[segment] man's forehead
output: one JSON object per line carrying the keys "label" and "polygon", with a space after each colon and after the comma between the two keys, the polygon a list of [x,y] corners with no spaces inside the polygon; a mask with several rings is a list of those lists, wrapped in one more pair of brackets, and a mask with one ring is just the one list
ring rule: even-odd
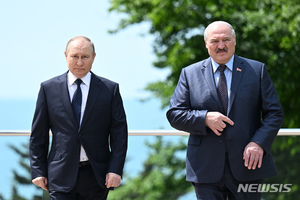
{"label": "man's forehead", "polygon": [[219,28],[211,29],[209,32],[209,34],[227,34],[231,33],[231,28],[230,30],[227,26],[226,28]]}
{"label": "man's forehead", "polygon": [[231,38],[232,37],[232,33],[231,28],[230,30],[227,26],[227,28],[221,28],[211,29],[208,33],[208,37],[211,38],[217,38],[224,37],[222,38],[229,37]]}
{"label": "man's forehead", "polygon": [[209,36],[208,37],[209,40],[213,40],[224,39],[231,39],[232,37],[233,36],[226,34],[221,34],[223,33],[219,34],[213,34]]}
{"label": "man's forehead", "polygon": [[72,41],[69,45],[69,51],[79,52],[87,50],[92,50],[91,45],[90,46],[89,42],[79,41]]}
{"label": "man's forehead", "polygon": [[86,54],[90,53],[91,49],[89,48],[84,48],[74,47],[74,48],[70,46],[69,50],[68,50],[70,54],[85,53]]}

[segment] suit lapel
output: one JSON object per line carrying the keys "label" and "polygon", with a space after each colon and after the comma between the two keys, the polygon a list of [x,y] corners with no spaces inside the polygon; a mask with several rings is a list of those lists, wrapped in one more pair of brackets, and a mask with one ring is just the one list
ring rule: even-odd
{"label": "suit lapel", "polygon": [[100,94],[101,89],[103,85],[102,81],[98,78],[97,77],[96,75],[91,72],[91,81],[88,95],[87,99],[86,106],[83,117],[81,124],[81,128],[80,129],[84,126],[90,114],[92,113],[93,109],[94,106],[97,101],[98,98]]}
{"label": "suit lapel", "polygon": [[75,127],[77,127],[78,126],[75,118],[71,103],[69,93],[67,81],[67,73],[64,74],[58,77],[57,88],[57,89],[59,92],[61,100],[66,110],[66,112],[68,115],[74,126]]}
{"label": "suit lapel", "polygon": [[224,111],[220,100],[217,92],[216,85],[214,78],[212,66],[211,59],[210,57],[209,59],[207,59],[203,65],[202,72],[211,92],[216,102],[221,110]]}
{"label": "suit lapel", "polygon": [[246,69],[242,60],[236,55],[235,56],[233,66],[232,77],[231,88],[230,97],[230,101],[228,107],[228,113],[230,112],[231,108],[237,92],[239,86],[242,79],[242,77]]}

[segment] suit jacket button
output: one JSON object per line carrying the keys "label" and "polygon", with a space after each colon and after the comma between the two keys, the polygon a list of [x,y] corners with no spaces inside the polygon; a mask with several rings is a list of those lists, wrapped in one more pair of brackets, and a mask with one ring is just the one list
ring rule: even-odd
{"label": "suit jacket button", "polygon": [[223,142],[223,140],[219,140],[219,143],[222,144]]}

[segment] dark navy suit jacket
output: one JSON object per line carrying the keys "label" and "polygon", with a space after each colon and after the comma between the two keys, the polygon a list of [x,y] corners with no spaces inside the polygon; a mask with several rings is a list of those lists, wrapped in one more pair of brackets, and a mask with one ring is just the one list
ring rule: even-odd
{"label": "dark navy suit jacket", "polygon": [[[272,158],[271,151],[271,146],[282,124],[284,116],[276,91],[264,64],[260,62],[240,57],[235,55],[233,67],[230,100],[228,108],[228,117],[235,122],[233,126],[227,125],[228,143],[228,156],[233,175],[238,181],[246,181],[263,179],[278,174]],[[225,161],[225,147],[224,136],[218,136],[205,125],[206,112],[215,111],[223,113],[223,109],[217,93],[216,85],[214,79],[211,58],[209,58],[184,68],[181,73],[179,81],[172,98],[170,102],[170,107],[167,113],[167,117],[171,125],[175,128],[190,133],[188,143],[186,163],[187,177],[187,181],[198,183],[213,183],[219,181],[222,177]],[[265,150],[261,169],[249,170],[244,166],[243,154],[245,146],[252,141],[257,143]]]}
{"label": "dark navy suit jacket", "polygon": [[[54,191],[68,192],[74,187],[76,180],[79,167],[80,155],[80,147],[83,146],[89,159],[99,185],[105,189],[105,181],[106,173],[111,172],[122,175],[123,168],[126,156],[128,132],[126,118],[120,93],[118,84],[104,78],[97,76],[92,73],[90,86],[85,111],[79,131],[73,112],[70,100],[67,83],[67,73],[64,74],[46,81],[41,84],[32,125],[32,131],[30,139],[30,151],[32,178],[43,176],[48,178],[48,189]],[[51,149],[49,153],[49,130],[53,133]]]}

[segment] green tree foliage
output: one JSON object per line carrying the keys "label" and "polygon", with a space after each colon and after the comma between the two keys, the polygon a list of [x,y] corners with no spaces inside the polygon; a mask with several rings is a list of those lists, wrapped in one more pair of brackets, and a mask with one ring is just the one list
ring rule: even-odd
{"label": "green tree foliage", "polygon": [[[20,147],[10,144],[9,147],[11,149],[19,156],[19,166],[24,170],[23,173],[14,169],[13,170],[14,184],[13,182],[11,197],[8,199],[15,200],[29,200],[25,198],[18,192],[18,186],[34,187],[35,188],[40,191],[42,190],[35,187],[31,181],[30,164],[29,166],[30,161],[29,150],[29,143],[25,143],[20,146]],[[33,197],[29,199],[31,200],[35,200],[48,199],[49,197],[47,192],[43,192],[43,196],[39,195],[33,195]],[[1,200],[1,198],[4,200],[4,198],[0,195],[0,200]]]}
{"label": "green tree foliage", "polygon": [[129,177],[125,184],[116,189],[109,194],[109,200],[157,200],[161,199],[166,200],[175,200],[182,196],[191,190],[191,185],[185,181],[185,163],[184,159],[186,146],[182,141],[174,145],[171,141],[164,141],[162,136],[157,136],[155,143],[145,143],[150,152],[147,159],[144,163],[144,167],[137,177],[131,178]]}
{"label": "green tree foliage", "polygon": [[111,6],[110,11],[126,14],[115,31],[119,31],[131,25],[145,22],[150,25],[149,33],[155,36],[153,47],[157,60],[152,64],[158,68],[168,68],[170,72],[166,79],[161,81],[150,83],[146,89],[151,91],[154,95],[162,100],[162,105],[167,106],[178,81],[179,75],[182,68],[193,63],[209,57],[203,39],[203,32],[205,27],[210,23],[217,20],[225,20],[232,24],[236,31],[237,39],[237,43],[236,54],[261,61],[267,64],[268,70],[272,78],[281,100],[286,116],[284,127],[300,127],[299,113],[300,107],[300,103],[299,92],[300,86],[298,78],[300,77],[300,41],[300,5],[293,0],[213,0],[209,1],[197,0],[138,0],[134,1],[120,0],[111,0]]}
{"label": "green tree foliage", "polygon": [[278,136],[275,141],[273,145],[272,152],[274,156],[274,160],[277,166],[278,171],[279,175],[266,180],[265,179],[265,183],[286,184],[292,184],[291,192],[287,193],[264,193],[263,196],[267,200],[271,199],[278,200],[292,200],[299,199],[300,193],[300,174],[299,170],[300,156],[300,147],[299,136]]}
{"label": "green tree foliage", "polygon": [[[134,24],[149,23],[148,33],[154,36],[153,49],[157,59],[153,64],[155,68],[169,69],[169,74],[165,80],[149,83],[145,88],[162,101],[162,108],[167,106],[176,86],[182,68],[206,58],[209,56],[203,39],[203,31],[208,24],[217,20],[223,20],[231,23],[236,31],[237,41],[236,54],[245,57],[261,61],[265,63],[279,95],[285,115],[285,121],[283,127],[293,128],[300,127],[300,96],[299,92],[300,88],[299,80],[300,74],[300,5],[293,0],[213,0],[209,1],[197,0],[138,0],[134,1],[120,0],[110,0],[111,4],[110,12],[125,14],[118,27],[113,32],[118,32]],[[273,147],[274,158],[280,175],[265,181],[273,183],[293,183],[292,193],[269,193],[263,195],[265,199],[297,199],[300,194],[300,174],[299,170],[300,136],[285,136],[276,138]]]}

